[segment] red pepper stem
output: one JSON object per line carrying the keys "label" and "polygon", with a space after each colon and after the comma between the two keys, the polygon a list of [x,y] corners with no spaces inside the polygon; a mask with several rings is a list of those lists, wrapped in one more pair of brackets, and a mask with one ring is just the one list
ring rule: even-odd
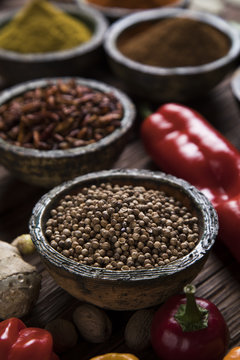
{"label": "red pepper stem", "polygon": [[186,285],[184,288],[184,292],[187,298],[185,312],[184,317],[187,322],[193,323],[201,320],[202,316],[202,315],[198,307],[195,299],[195,295],[196,289],[194,285]]}
{"label": "red pepper stem", "polygon": [[194,285],[186,285],[184,288],[184,292],[186,296],[186,304],[181,304],[175,316],[175,318],[181,327],[183,331],[193,331],[202,329],[208,327],[208,311],[202,307],[198,306],[196,301],[195,296],[196,289]]}

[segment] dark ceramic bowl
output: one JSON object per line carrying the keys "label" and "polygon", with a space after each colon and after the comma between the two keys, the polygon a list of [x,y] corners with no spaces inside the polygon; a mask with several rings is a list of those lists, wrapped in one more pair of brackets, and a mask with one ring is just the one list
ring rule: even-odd
{"label": "dark ceramic bowl", "polygon": [[[100,171],[76,178],[53,189],[42,197],[33,210],[30,222],[30,233],[35,246],[47,269],[61,287],[80,300],[88,302],[107,309],[118,310],[134,310],[153,306],[162,302],[168,297],[181,291],[184,286],[195,278],[202,268],[214,243],[218,230],[218,222],[216,213],[213,207],[206,197],[194,187],[185,181],[163,173],[143,170],[122,170]],[[105,182],[122,185],[131,184],[137,186],[144,186],[148,189],[156,189],[161,190],[181,201],[199,219],[200,237],[199,243],[189,254],[166,265],[151,269],[120,271],[109,270],[80,264],[71,259],[67,258],[52,248],[45,237],[44,233],[51,209],[55,207],[59,200],[66,194],[76,193],[83,187],[91,184],[98,185]]]}
{"label": "dark ceramic bowl", "polygon": [[[101,6],[88,1],[89,0],[77,0],[78,3],[81,4],[83,3],[99,11],[110,20],[113,21],[125,16],[129,15],[135,12],[142,11],[142,9],[131,9],[119,7],[111,7]],[[186,8],[190,5],[190,0],[176,0],[174,4],[170,4],[166,6],[168,7]]]}
{"label": "dark ceramic bowl", "polygon": [[[185,101],[205,94],[215,87],[234,67],[236,59],[240,51],[240,40],[238,31],[221,18],[211,14],[181,9],[154,9],[133,14],[117,21],[108,30],[105,39],[104,47],[109,59],[112,70],[123,82],[130,93],[146,99],[158,102],[161,101]],[[123,35],[128,37],[128,32],[135,27],[145,23],[175,17],[183,17],[197,20],[210,25],[227,36],[230,42],[230,47],[228,53],[223,57],[213,62],[198,66],[192,66],[169,68],[146,65],[132,60],[121,53],[118,47],[118,41]]]}
{"label": "dark ceramic bowl", "polygon": [[[108,93],[112,92],[122,105],[124,114],[121,122],[121,126],[109,135],[94,143],[81,147],[63,150],[42,150],[32,149],[16,146],[0,138],[0,163],[8,169],[16,177],[28,183],[44,187],[52,187],[65,181],[89,172],[109,168],[118,157],[126,143],[135,118],[135,107],[129,98],[122,92],[106,84],[92,80],[78,78],[74,78],[76,82],[102,92]],[[5,91],[0,94],[0,106],[5,103],[27,91],[40,87],[45,87],[49,82],[56,83],[60,78],[49,78],[45,79],[36,80],[17,85]],[[70,78],[61,78],[61,80],[67,82]]]}
{"label": "dark ceramic bowl", "polygon": [[[104,16],[96,10],[83,5],[81,7],[73,5],[56,4],[57,7],[84,23],[92,30],[93,34],[89,41],[74,48],[62,51],[40,54],[22,54],[11,51],[0,49],[0,74],[6,84],[13,84],[24,81],[42,77],[55,76],[62,76],[85,75],[85,71],[98,63],[98,61],[101,57],[101,48],[103,40],[108,24]],[[4,26],[19,10],[5,12],[0,15],[0,28]]]}

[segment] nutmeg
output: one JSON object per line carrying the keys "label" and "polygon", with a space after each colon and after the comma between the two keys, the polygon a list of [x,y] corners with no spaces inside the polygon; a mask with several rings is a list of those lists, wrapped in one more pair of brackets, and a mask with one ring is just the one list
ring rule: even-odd
{"label": "nutmeg", "polygon": [[111,321],[105,311],[96,307],[96,306],[89,304],[83,304],[77,307],[73,313],[73,320],[75,324],[83,338],[90,342],[95,343],[99,343],[107,341],[110,337],[112,332],[112,325]]}
{"label": "nutmeg", "polygon": [[78,338],[78,335],[74,325],[71,321],[66,320],[64,319],[58,318],[49,322],[45,327],[45,329],[49,331],[52,335],[53,339],[54,348],[56,352],[61,353],[75,346],[77,342]]}
{"label": "nutmeg", "polygon": [[125,328],[124,336],[127,346],[131,349],[136,351],[140,351],[146,348],[150,345],[150,333],[151,325],[154,313],[155,313],[155,309],[151,308],[152,309],[145,309],[136,311],[130,318]]}

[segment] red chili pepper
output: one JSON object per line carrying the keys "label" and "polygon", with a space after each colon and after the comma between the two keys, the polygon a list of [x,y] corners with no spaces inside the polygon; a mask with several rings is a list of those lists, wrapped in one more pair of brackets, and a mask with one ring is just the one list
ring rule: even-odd
{"label": "red chili pepper", "polygon": [[222,315],[216,306],[208,300],[194,297],[195,289],[194,285],[187,285],[184,289],[186,296],[182,295],[173,296],[163,304],[155,314],[153,318],[151,330],[151,341],[154,350],[161,360],[222,360],[226,351],[227,351],[229,336],[228,328]]}
{"label": "red chili pepper", "polygon": [[53,344],[52,335],[46,330],[39,328],[27,328],[24,323],[20,320],[16,318],[11,318],[0,322],[0,350],[1,360],[26,360],[30,359],[37,360],[59,360],[58,356],[53,352]]}
{"label": "red chili pepper", "polygon": [[184,106],[169,103],[162,106],[156,112],[149,116],[143,121],[141,129],[141,134],[145,148],[154,161],[163,171],[184,179],[194,185],[204,193],[214,205],[218,213],[220,229],[219,236],[239,262],[240,260],[240,153],[230,142],[207,122],[200,114],[193,110]]}

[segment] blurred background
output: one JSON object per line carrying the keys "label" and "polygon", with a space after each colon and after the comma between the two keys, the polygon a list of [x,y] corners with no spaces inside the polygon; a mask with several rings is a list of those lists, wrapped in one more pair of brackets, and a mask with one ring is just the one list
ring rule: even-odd
{"label": "blurred background", "polygon": [[[206,11],[217,14],[234,23],[240,30],[240,0],[191,0],[190,8],[192,9]],[[0,11],[13,8],[27,2],[27,0],[0,0]],[[75,3],[75,0],[55,0],[55,2],[68,3]]]}
{"label": "blurred background", "polygon": [[[235,19],[240,21],[239,14],[240,13],[236,13],[236,8],[238,9],[240,6],[240,0],[192,0],[191,8],[194,9],[210,11],[211,12],[221,14],[221,13],[226,11],[226,7],[229,14],[231,13],[232,18],[236,18]],[[27,0],[0,0],[0,10],[7,8],[11,8],[27,2]],[[59,2],[72,3],[75,1],[73,0],[55,0],[55,2]]]}

